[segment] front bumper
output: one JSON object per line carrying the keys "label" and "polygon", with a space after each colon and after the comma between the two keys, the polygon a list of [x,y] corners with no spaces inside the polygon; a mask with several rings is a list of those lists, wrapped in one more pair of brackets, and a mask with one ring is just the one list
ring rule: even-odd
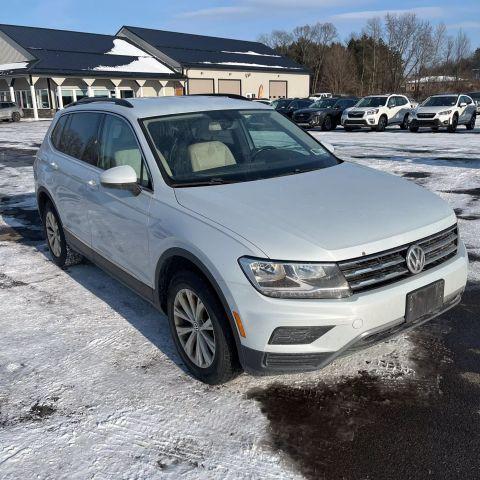
{"label": "front bumper", "polygon": [[449,118],[443,119],[436,118],[430,119],[425,119],[413,118],[410,124],[415,127],[447,127],[450,123],[450,122]]}
{"label": "front bumper", "polygon": [[378,124],[378,120],[374,117],[362,117],[360,118],[345,118],[342,123],[343,126],[358,127],[356,128],[367,127],[374,127]]}
{"label": "front bumper", "polygon": [[[457,255],[443,264],[417,275],[387,286],[354,295],[348,298],[339,300],[289,300],[268,298],[256,292],[253,299],[250,291],[248,302],[238,301],[241,316],[247,332],[247,338],[242,343],[240,358],[244,369],[250,373],[263,375],[309,371],[322,368],[340,356],[365,348],[424,323],[451,308],[459,302],[466,283],[468,259],[464,245],[460,243]],[[441,279],[445,280],[444,303],[441,309],[412,323],[407,323],[405,319],[406,297],[409,292]],[[269,343],[273,331],[280,326],[287,327],[328,326],[332,328],[311,343],[303,344],[277,345]]]}

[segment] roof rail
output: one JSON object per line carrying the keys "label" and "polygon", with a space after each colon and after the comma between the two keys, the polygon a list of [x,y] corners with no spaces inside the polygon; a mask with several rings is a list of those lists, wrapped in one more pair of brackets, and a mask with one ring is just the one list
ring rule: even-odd
{"label": "roof rail", "polygon": [[122,106],[129,108],[133,108],[133,105],[131,103],[124,99],[110,98],[106,96],[99,96],[97,97],[86,97],[79,100],[68,105],[66,108],[74,106],[93,103],[100,102],[106,102],[113,103],[117,105]]}

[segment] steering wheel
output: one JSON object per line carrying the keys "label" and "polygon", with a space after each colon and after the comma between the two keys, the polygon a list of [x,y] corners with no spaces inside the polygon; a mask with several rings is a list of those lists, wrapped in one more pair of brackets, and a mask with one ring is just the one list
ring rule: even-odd
{"label": "steering wheel", "polygon": [[252,160],[254,160],[257,156],[259,154],[265,151],[271,150],[275,150],[278,148],[270,145],[266,145],[268,146],[264,146],[256,148],[252,155]]}

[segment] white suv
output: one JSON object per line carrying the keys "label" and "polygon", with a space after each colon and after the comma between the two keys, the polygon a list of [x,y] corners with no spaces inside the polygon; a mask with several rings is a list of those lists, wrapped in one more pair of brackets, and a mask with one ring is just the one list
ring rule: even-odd
{"label": "white suv", "polygon": [[59,266],[72,264],[86,256],[167,314],[173,339],[182,359],[194,376],[207,383],[223,383],[242,369],[261,374],[319,369],[340,355],[365,347],[426,321],[457,304],[466,285],[467,253],[458,233],[455,214],[445,201],[411,182],[336,158],[315,139],[267,105],[206,95],[125,100],[89,99],[58,112],[38,153],[34,169],[38,204],[53,261]]}
{"label": "white suv", "polygon": [[350,131],[357,128],[367,127],[377,131],[383,131],[387,126],[394,125],[399,125],[401,129],[407,129],[412,108],[409,98],[402,95],[371,95],[363,98],[353,107],[344,111],[342,115],[341,122],[346,131]]}
{"label": "white suv", "polygon": [[436,95],[427,98],[413,113],[409,129],[413,132],[418,132],[420,127],[429,127],[435,131],[442,127],[452,133],[456,131],[458,125],[465,125],[468,130],[473,130],[475,127],[477,111],[477,107],[472,98],[466,95],[450,94],[444,95]]}

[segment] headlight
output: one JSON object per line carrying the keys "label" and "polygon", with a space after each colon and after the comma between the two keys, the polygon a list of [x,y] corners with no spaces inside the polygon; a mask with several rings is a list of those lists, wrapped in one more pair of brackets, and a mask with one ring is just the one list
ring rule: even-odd
{"label": "headlight", "polygon": [[366,115],[374,115],[378,113],[379,111],[379,109],[371,109],[366,112]]}
{"label": "headlight", "polygon": [[284,298],[337,299],[351,296],[351,290],[345,278],[336,264],[332,263],[291,263],[265,260],[243,257],[238,260],[241,267],[253,286],[261,293],[269,297]]}
{"label": "headlight", "polygon": [[439,116],[446,115],[450,115],[452,112],[452,110],[445,110],[447,111],[442,111],[438,113]]}

